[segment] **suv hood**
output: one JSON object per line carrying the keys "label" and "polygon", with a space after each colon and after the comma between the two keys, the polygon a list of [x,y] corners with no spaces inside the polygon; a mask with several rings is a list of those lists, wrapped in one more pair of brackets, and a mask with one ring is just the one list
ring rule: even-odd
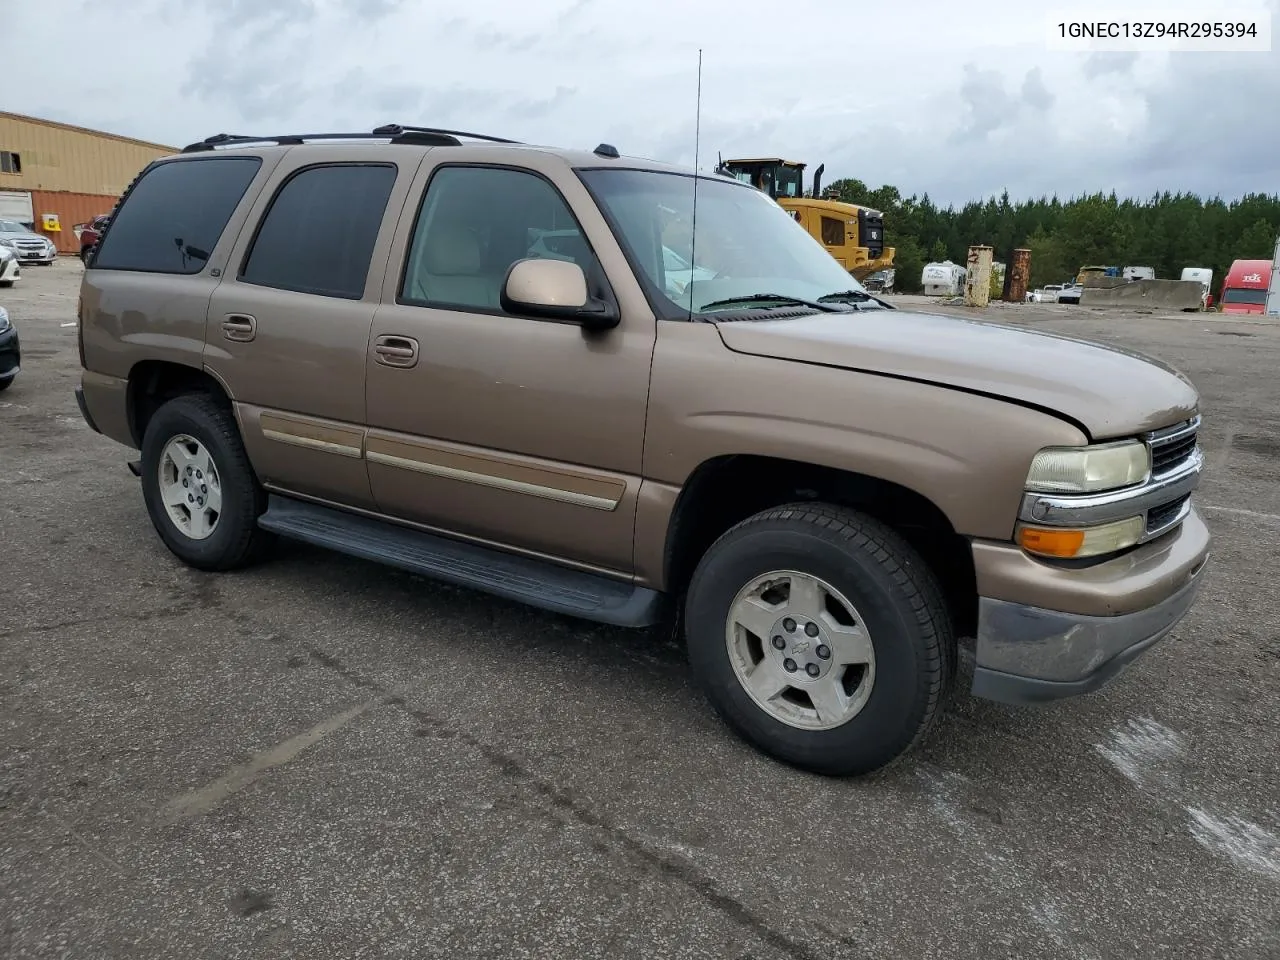
{"label": "suv hood", "polygon": [[1005,398],[1054,412],[1081,424],[1095,441],[1157,429],[1192,417],[1198,409],[1198,392],[1181,374],[1158,360],[1112,347],[1089,343],[1058,335],[981,321],[903,311],[825,314],[792,319],[715,321],[727,348],[745,354],[830,366],[920,381]]}

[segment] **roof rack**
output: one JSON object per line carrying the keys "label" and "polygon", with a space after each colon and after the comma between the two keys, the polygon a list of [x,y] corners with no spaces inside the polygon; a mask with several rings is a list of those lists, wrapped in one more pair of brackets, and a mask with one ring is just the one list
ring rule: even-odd
{"label": "roof rack", "polygon": [[441,135],[455,137],[463,137],[497,143],[517,144],[519,141],[482,134],[439,128],[415,126],[405,126],[397,124],[388,124],[374,129],[374,134],[381,136],[400,136],[407,133]]}
{"label": "roof rack", "polygon": [[336,140],[368,140],[385,139],[397,144],[439,146],[460,146],[462,137],[497,143],[513,144],[517,141],[480,134],[437,128],[388,124],[376,128],[370,132],[324,133],[256,136],[221,133],[184,147],[181,152],[186,153],[209,151],[226,146],[244,146],[249,144],[272,143],[279,145],[299,145],[309,141]]}

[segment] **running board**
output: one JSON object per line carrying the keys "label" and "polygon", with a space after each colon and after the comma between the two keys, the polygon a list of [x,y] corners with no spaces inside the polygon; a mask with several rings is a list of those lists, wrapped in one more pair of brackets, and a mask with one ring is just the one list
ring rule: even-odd
{"label": "running board", "polygon": [[271,494],[266,512],[257,520],[260,527],[281,536],[394,567],[426,577],[472,589],[546,610],[597,622],[635,628],[648,627],[663,621],[666,604],[662,593],[619,580],[436,535],[302,501]]}

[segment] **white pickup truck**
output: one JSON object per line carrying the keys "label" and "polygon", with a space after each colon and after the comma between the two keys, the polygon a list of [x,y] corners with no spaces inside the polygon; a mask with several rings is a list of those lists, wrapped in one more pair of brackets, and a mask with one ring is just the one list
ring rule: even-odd
{"label": "white pickup truck", "polygon": [[1062,284],[1048,284],[1043,287],[1029,292],[1027,296],[1029,302],[1040,303],[1053,302],[1057,302],[1059,294],[1062,289]]}
{"label": "white pickup truck", "polygon": [[1083,287],[1076,281],[1072,281],[1061,288],[1058,293],[1056,302],[1063,303],[1079,304]]}

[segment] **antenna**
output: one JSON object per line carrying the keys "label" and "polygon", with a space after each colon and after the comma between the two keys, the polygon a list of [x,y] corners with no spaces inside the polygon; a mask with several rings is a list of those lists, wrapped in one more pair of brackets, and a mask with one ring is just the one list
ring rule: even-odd
{"label": "antenna", "polygon": [[689,304],[689,319],[692,320],[693,310],[693,288],[695,283],[696,259],[696,236],[697,224],[696,219],[698,172],[698,166],[700,147],[700,115],[701,95],[702,49],[698,48],[697,89],[695,113],[695,145],[694,168],[690,261],[690,277],[688,287],[690,299]]}

